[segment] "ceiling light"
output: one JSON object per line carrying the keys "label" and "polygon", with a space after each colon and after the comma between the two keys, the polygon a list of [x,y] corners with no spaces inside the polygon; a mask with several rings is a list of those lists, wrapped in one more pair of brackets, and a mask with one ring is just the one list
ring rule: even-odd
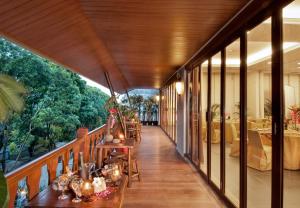
{"label": "ceiling light", "polygon": [[156,95],[155,98],[158,103],[160,99],[160,96],[158,95]]}
{"label": "ceiling light", "polygon": [[182,82],[181,81],[177,81],[175,86],[176,88],[176,92],[177,90],[178,95],[182,95],[184,90],[184,87]]}
{"label": "ceiling light", "polygon": [[[271,46],[270,46],[248,56],[247,60],[247,64],[249,65],[254,64],[267,58],[271,56],[272,52]],[[300,46],[299,42],[284,42],[283,45],[283,50],[292,50],[296,48],[300,47]]]}
{"label": "ceiling light", "polygon": [[286,18],[291,18],[296,19],[300,18],[300,12],[299,14],[300,8],[300,6],[298,6],[293,3],[283,9],[282,14],[283,17]]}

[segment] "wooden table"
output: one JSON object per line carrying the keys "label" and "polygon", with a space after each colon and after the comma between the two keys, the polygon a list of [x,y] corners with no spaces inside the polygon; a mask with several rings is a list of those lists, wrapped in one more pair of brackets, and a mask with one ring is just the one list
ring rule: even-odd
{"label": "wooden table", "polygon": [[122,206],[124,193],[125,191],[128,178],[126,175],[122,175],[121,182],[116,191],[109,195],[108,199],[96,198],[96,196],[95,195],[95,200],[91,202],[86,202],[74,203],[71,201],[75,196],[75,195],[72,191],[68,191],[67,194],[70,198],[63,200],[58,200],[58,196],[62,193],[61,192],[55,191],[50,186],[40,193],[30,201],[29,201],[25,207],[31,207],[29,208],[38,207],[46,207],[50,208],[59,207],[64,207],[75,208],[79,207],[90,208],[121,208]]}
{"label": "wooden table", "polygon": [[131,187],[132,180],[131,175],[132,175],[131,164],[131,151],[134,147],[135,141],[134,139],[125,139],[125,141],[116,144],[111,142],[107,143],[100,143],[96,145],[96,148],[99,149],[98,154],[98,159],[99,163],[98,166],[101,167],[102,165],[103,157],[103,150],[106,149],[120,149],[127,148],[128,150],[128,187]]}

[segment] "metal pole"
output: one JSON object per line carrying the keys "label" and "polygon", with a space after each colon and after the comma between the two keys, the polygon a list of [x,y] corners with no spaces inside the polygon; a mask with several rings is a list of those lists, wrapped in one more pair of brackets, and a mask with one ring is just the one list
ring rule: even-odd
{"label": "metal pole", "polygon": [[117,112],[121,125],[123,132],[125,136],[126,139],[126,130],[124,121],[122,115],[118,106],[115,94],[112,83],[111,82],[108,72],[105,72],[105,76],[108,86],[110,90],[111,95],[114,99],[115,105],[116,103]]}
{"label": "metal pole", "polygon": [[126,93],[130,107],[132,107],[131,99],[130,99],[128,91],[126,89]]}

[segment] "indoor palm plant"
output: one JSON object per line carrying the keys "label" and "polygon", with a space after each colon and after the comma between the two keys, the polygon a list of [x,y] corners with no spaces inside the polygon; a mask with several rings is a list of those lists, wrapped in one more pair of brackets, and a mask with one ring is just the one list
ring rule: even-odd
{"label": "indoor palm plant", "polygon": [[[23,108],[24,104],[22,96],[25,92],[25,88],[22,85],[12,78],[6,75],[0,75],[0,120],[1,122],[5,121],[8,116],[9,112],[12,111],[20,112]],[[1,170],[0,172],[0,206],[3,207],[7,207],[8,203],[9,196],[8,193],[6,180],[3,172]]]}

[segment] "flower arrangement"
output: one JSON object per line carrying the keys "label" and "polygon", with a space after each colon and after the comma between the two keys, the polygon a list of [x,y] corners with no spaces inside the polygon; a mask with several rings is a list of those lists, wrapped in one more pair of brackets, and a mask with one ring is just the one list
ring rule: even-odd
{"label": "flower arrangement", "polygon": [[296,105],[292,105],[294,106],[290,106],[288,109],[290,110],[290,114],[292,122],[293,122],[294,126],[293,128],[295,129],[297,128],[297,124],[300,123],[300,107]]}

